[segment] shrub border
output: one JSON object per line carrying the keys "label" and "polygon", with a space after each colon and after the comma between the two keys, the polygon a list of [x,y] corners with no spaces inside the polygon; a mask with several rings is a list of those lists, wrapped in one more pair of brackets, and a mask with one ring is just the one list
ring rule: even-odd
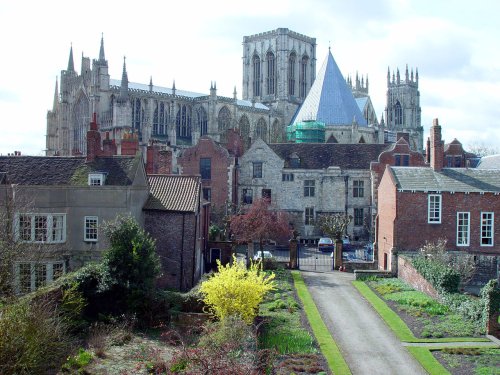
{"label": "shrub border", "polygon": [[466,342],[487,342],[491,340],[484,338],[462,337],[444,338],[424,339],[416,338],[401,318],[391,309],[388,306],[383,300],[374,293],[364,281],[353,281],[352,283],[357,290],[367,299],[385,322],[401,341],[405,342],[414,343]]}
{"label": "shrub border", "polygon": [[291,272],[296,290],[300,300],[301,300],[305,312],[315,337],[318,342],[320,349],[326,360],[331,371],[337,375],[350,375],[352,374],[337,345],[325,324],[321,318],[321,316],[311,296],[308,291],[303,279],[299,271],[293,271]]}

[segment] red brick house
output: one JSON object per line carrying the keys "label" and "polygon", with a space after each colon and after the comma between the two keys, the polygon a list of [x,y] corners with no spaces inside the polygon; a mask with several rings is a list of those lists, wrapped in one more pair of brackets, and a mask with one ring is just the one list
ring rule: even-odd
{"label": "red brick house", "polygon": [[[183,150],[176,160],[181,170],[182,175],[201,175],[202,194],[204,199],[210,202],[215,211],[225,208],[228,202],[232,203],[236,201],[236,181],[237,177],[235,168],[237,156],[207,136],[202,136],[195,146]],[[238,143],[237,140],[231,143]]]}
{"label": "red brick house", "polygon": [[379,268],[394,271],[396,266],[395,259],[398,251],[416,251],[427,242],[446,238],[448,250],[481,255],[493,255],[500,256],[500,170],[484,170],[472,168],[443,168],[445,161],[444,144],[441,139],[441,128],[436,120],[431,128],[430,145],[430,167],[405,167],[387,166],[378,187],[378,213],[376,221],[376,247],[378,251]]}
{"label": "red brick house", "polygon": [[157,252],[160,257],[163,275],[160,279],[159,286],[184,291],[191,289],[199,280],[204,270],[204,255],[208,233],[209,215],[209,205],[202,202],[201,195],[201,184],[199,176],[159,175],[149,175],[150,195],[143,209],[144,213],[144,228],[156,241]]}

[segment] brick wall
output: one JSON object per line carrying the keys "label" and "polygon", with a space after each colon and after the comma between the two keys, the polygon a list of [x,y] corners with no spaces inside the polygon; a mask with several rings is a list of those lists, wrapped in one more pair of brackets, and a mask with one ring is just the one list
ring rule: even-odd
{"label": "brick wall", "polygon": [[211,139],[207,137],[201,137],[197,145],[183,151],[182,155],[178,159],[178,164],[182,170],[181,174],[192,175],[200,175],[200,158],[211,158],[211,179],[206,179],[202,180],[202,188],[207,188],[211,189],[211,202],[214,207],[224,207],[227,200],[231,200],[229,182],[231,177],[228,175],[230,166],[233,162],[233,158],[229,154],[227,150],[217,144]]}
{"label": "brick wall", "polygon": [[378,255],[378,264],[380,269],[391,270],[391,257],[393,248],[395,241],[395,237],[396,203],[396,189],[389,171],[387,171],[379,186],[378,193],[379,197],[377,221],[376,226],[376,252]]}
{"label": "brick wall", "polygon": [[145,213],[145,229],[156,241],[156,249],[161,261],[162,271],[162,276],[159,281],[159,287],[168,288],[184,291],[191,289],[197,281],[194,274],[196,258],[195,257],[195,237],[196,219],[193,213],[175,213],[171,212],[147,210]]}
{"label": "brick wall", "polygon": [[426,280],[414,269],[409,260],[404,257],[400,256],[398,258],[398,267],[397,276],[404,281],[409,284],[415,289],[425,293],[430,296],[437,299],[438,298],[438,294],[434,287]]}

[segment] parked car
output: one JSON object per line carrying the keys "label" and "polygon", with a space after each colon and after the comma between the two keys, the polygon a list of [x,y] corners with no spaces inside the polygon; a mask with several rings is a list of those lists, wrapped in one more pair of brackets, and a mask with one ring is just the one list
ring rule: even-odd
{"label": "parked car", "polygon": [[347,251],[351,251],[352,250],[349,237],[347,236],[346,235],[342,241],[343,243],[342,250],[343,248],[343,252]]}
{"label": "parked car", "polygon": [[318,251],[321,251],[330,252],[334,251],[334,244],[332,239],[328,237],[322,237],[318,242]]}
{"label": "parked car", "polygon": [[264,259],[268,259],[273,257],[271,252],[267,251],[257,251],[257,252],[254,256],[253,260],[256,261],[260,260],[264,258]]}

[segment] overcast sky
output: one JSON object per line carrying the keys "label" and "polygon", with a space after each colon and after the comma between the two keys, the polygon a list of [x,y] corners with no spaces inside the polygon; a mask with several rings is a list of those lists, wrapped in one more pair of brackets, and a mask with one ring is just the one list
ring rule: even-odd
{"label": "overcast sky", "polygon": [[52,106],[56,78],[67,67],[69,52],[72,43],[76,69],[79,73],[82,53],[91,59],[98,58],[101,32],[104,36],[105,51],[111,77],[120,80],[124,54],[126,58],[129,81],[148,84],[151,75],[154,85],[170,87],[174,79],[178,89],[208,94],[211,80],[217,82],[218,95],[231,97],[235,86],[240,99],[242,90],[242,41],[244,36],[284,27],[317,39],[317,70],[323,64],[330,43],[333,55],[343,75],[369,74],[369,92],[379,119],[385,107],[387,69],[404,71],[406,65],[419,69],[422,118],[426,138],[433,118],[439,118],[445,141],[449,142],[456,138],[465,145],[482,144],[500,150],[500,52],[498,38],[500,34],[500,1],[375,0],[357,1],[336,0],[168,1],[46,1],[3,1],[0,5],[0,32],[2,36],[2,53],[0,61],[0,111],[2,115],[0,153],[4,155],[15,150],[32,155],[42,155],[45,147],[46,113]]}

